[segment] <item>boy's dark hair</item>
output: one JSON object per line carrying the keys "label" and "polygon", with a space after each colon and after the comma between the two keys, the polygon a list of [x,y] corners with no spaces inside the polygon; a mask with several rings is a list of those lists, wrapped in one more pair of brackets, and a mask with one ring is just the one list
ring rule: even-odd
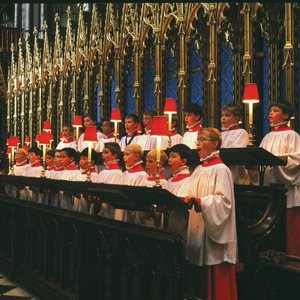
{"label": "boy's dark hair", "polygon": [[83,119],[87,117],[89,117],[92,121],[97,122],[97,119],[95,115],[90,113],[88,113],[84,115]]}
{"label": "boy's dark hair", "polygon": [[195,115],[199,115],[201,119],[202,117],[202,108],[199,104],[195,103],[191,103],[187,104],[184,108],[184,112],[190,113],[194,113]]}
{"label": "boy's dark hair", "polygon": [[55,154],[55,150],[53,149],[51,149],[46,152],[46,156],[50,156],[54,158]]}
{"label": "boy's dark hair", "polygon": [[228,111],[232,113],[235,118],[242,118],[243,112],[242,107],[239,105],[232,103],[230,104],[224,105],[221,110],[222,111]]}
{"label": "boy's dark hair", "polygon": [[34,153],[38,156],[42,157],[42,150],[37,147],[31,147],[28,151],[29,154],[30,152]]}
{"label": "boy's dark hair", "polygon": [[[95,165],[96,163],[97,165],[99,156],[98,152],[97,152],[93,149],[92,148],[91,155],[91,160],[94,161]],[[81,156],[88,157],[88,148],[86,148],[82,150],[80,154],[80,158]]]}
{"label": "boy's dark hair", "polygon": [[139,119],[137,115],[135,114],[128,114],[130,115],[126,115],[125,118],[125,119],[129,119],[129,118],[133,119],[134,123],[139,123]]}
{"label": "boy's dark hair", "polygon": [[154,117],[156,113],[155,112],[150,110],[146,110],[143,114],[144,115],[149,115],[153,118]]}
{"label": "boy's dark hair", "polygon": [[292,103],[290,103],[286,101],[282,102],[277,102],[271,103],[270,108],[271,109],[273,107],[278,107],[282,110],[283,114],[287,114],[288,116],[287,121],[290,120],[290,119],[293,115],[294,114],[294,110],[291,104]]}
{"label": "boy's dark hair", "polygon": [[122,152],[121,154],[121,149],[118,143],[114,142],[109,142],[104,144],[104,148],[106,148],[110,150],[112,154],[116,154],[118,156],[115,158],[120,159]]}
{"label": "boy's dark hair", "polygon": [[174,153],[178,153],[180,155],[181,159],[186,159],[187,161],[187,163],[185,164],[189,165],[191,161],[192,157],[192,151],[187,145],[183,144],[177,144],[168,149],[168,151],[169,153],[174,152]]}
{"label": "boy's dark hair", "polygon": [[69,158],[74,158],[74,161],[78,160],[77,159],[77,153],[75,149],[70,147],[68,147],[61,149],[60,152],[66,152]]}
{"label": "boy's dark hair", "polygon": [[108,117],[104,118],[103,118],[101,122],[101,126],[102,126],[104,122],[109,122],[110,125],[113,129],[114,127],[114,123],[109,119],[111,118],[106,118]]}
{"label": "boy's dark hair", "polygon": [[73,126],[66,124],[65,124],[61,127],[64,128],[62,127],[67,127],[70,131],[72,134],[74,130]]}

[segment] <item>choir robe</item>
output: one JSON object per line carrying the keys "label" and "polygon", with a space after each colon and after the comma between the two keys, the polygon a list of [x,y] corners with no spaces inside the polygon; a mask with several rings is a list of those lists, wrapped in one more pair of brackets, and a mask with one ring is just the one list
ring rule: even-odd
{"label": "choir robe", "polygon": [[53,167],[51,168],[46,170],[45,174],[46,178],[51,179],[58,179],[60,175],[60,172],[63,171],[64,168],[63,167],[57,168],[58,167]]}
{"label": "choir robe", "polygon": [[[177,134],[176,128],[173,128],[171,131],[171,136],[170,134],[171,140],[171,147],[175,145],[183,143],[182,142],[182,137],[178,132]],[[169,137],[164,137],[163,135],[161,143],[161,149],[166,149],[170,148],[169,145]]]}
{"label": "choir robe", "polygon": [[[86,198],[85,198],[82,194],[77,197],[73,196],[73,211],[77,211],[83,213],[89,214],[93,213],[90,210],[91,206]],[[98,171],[97,170],[94,166],[90,168],[91,178],[91,182],[95,182],[98,175]],[[85,182],[87,179],[87,171],[89,170],[79,169],[80,173],[81,173],[78,179],[78,181],[81,181]]]}
{"label": "choir robe", "polygon": [[[223,163],[219,157],[214,157],[206,164],[198,166],[194,171],[191,178],[190,187],[190,193],[200,198],[197,202],[201,202],[201,212],[198,212],[193,208],[189,210],[189,219],[186,249],[186,259],[192,264],[198,266],[205,266],[200,270],[205,270],[206,274],[206,292],[204,299],[216,299],[237,300],[237,291],[234,265],[237,261],[237,240],[235,210],[234,185],[231,172],[227,166]],[[201,284],[198,280],[197,284]]]}
{"label": "choir robe", "polygon": [[105,147],[105,143],[113,142],[120,143],[120,140],[115,138],[114,134],[113,133],[109,135],[102,134],[102,137],[98,143],[97,143],[95,147],[95,151],[100,152],[102,152],[104,147]]}
{"label": "choir robe", "polygon": [[[105,169],[100,172],[97,177],[96,180],[97,183],[115,184],[119,184],[121,182],[123,175],[123,173],[118,164],[119,163],[114,163],[106,166]],[[115,209],[110,205],[106,203],[102,203],[101,205],[101,209],[98,214],[99,215],[103,217],[110,218],[114,218]]]}
{"label": "choir robe", "polygon": [[288,191],[286,192],[287,198],[287,254],[300,257],[300,242],[299,238],[300,226],[300,138],[299,134],[287,126],[282,126],[281,128],[275,129],[266,135],[261,142],[260,146],[277,156],[287,159],[287,166],[281,166],[267,167],[265,173],[264,184],[268,185],[271,183],[281,183],[285,185]]}
{"label": "choir robe", "polygon": [[[88,142],[84,141],[84,133],[82,133],[79,138],[78,141],[78,151],[80,152],[86,148],[88,148],[90,144],[90,142]],[[103,133],[97,131],[97,143],[93,143],[92,146],[94,150],[96,146],[99,143],[98,149],[103,148],[103,140],[102,142]]]}
{"label": "choir robe", "polygon": [[[16,163],[13,168],[15,177],[16,176],[23,176],[24,173],[27,168],[31,166],[27,163],[27,160],[26,160],[20,163]],[[18,187],[8,184],[5,185],[5,190],[8,195],[14,198],[16,198],[18,195]],[[7,174],[10,175],[11,175],[11,173]]]}
{"label": "choir robe", "polygon": [[[123,176],[121,181],[120,184],[127,185],[137,186],[141,186],[145,183],[144,182],[148,177],[148,175],[144,170],[140,162],[129,169],[123,173]],[[139,220],[136,220],[136,212],[134,211],[129,211],[121,209],[116,209],[114,218],[117,220],[131,222],[139,222]]]}
{"label": "choir robe", "polygon": [[199,121],[193,125],[194,126],[189,127],[189,130],[185,132],[183,136],[182,141],[181,143],[186,145],[192,149],[197,149],[197,137],[199,129],[202,128],[202,127]]}
{"label": "choir robe", "polygon": [[[191,175],[188,169],[186,168],[173,175],[167,182],[166,189],[175,195],[179,197],[184,197],[188,195],[189,191],[189,184],[191,179]],[[169,216],[168,231],[172,232],[172,233],[180,235],[184,239],[186,239],[187,230],[188,222],[188,211],[185,209],[176,209],[172,210]]]}
{"label": "choir robe", "polygon": [[[246,130],[243,129],[238,127],[239,126],[235,126],[225,131],[222,131],[222,143],[221,148],[232,148],[247,147],[247,146],[249,142],[249,136]],[[235,184],[246,185],[250,184],[250,180],[249,177],[248,172],[244,166],[238,165],[234,165],[232,166],[228,166],[232,173],[233,177],[233,179]]]}
{"label": "choir robe", "polygon": [[151,130],[149,130],[145,132],[147,133],[141,135],[138,141],[138,144],[142,147],[143,151],[148,151],[155,148],[156,142],[156,136],[152,136],[151,134]]}
{"label": "choir robe", "polygon": [[59,150],[66,148],[72,148],[76,150],[77,146],[77,141],[72,138],[68,138],[70,139],[65,139],[62,141],[57,145],[56,149]]}
{"label": "choir robe", "polygon": [[124,152],[125,147],[130,144],[139,144],[140,135],[138,134],[134,134],[136,135],[127,135],[122,137],[119,144],[122,152],[123,150]]}
{"label": "choir robe", "polygon": [[[37,177],[37,178],[41,177],[41,172],[42,174],[43,167],[39,161],[38,161],[31,164],[24,170],[23,176],[30,177]],[[40,197],[40,193],[37,191],[30,189],[28,186],[21,190],[20,191],[20,198],[23,199],[29,200],[37,203]]]}
{"label": "choir robe", "polygon": [[[136,221],[140,224],[141,224],[153,227],[160,226],[162,225],[162,218],[161,213],[156,211],[156,205],[154,205],[153,208],[153,213],[147,212],[137,212],[137,214]],[[150,175],[145,181],[145,182],[141,185],[146,187],[153,188],[156,183],[156,179],[154,175]],[[159,183],[161,186],[161,188],[165,188],[167,184],[167,181],[165,176],[164,173],[160,173],[160,179]]]}
{"label": "choir robe", "polygon": [[[57,177],[58,180],[76,181],[80,181],[80,176],[81,174],[74,163],[72,163],[61,171],[60,171]],[[72,210],[73,206],[73,200],[72,196],[67,194],[62,191],[59,191],[55,198],[54,205],[54,206],[66,209]]]}

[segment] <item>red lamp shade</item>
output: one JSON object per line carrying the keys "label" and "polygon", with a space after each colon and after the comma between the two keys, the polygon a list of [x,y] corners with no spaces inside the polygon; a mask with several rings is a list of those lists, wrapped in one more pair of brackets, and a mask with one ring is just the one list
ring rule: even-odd
{"label": "red lamp shade", "polygon": [[35,142],[39,143],[39,141],[40,135],[36,135],[36,137]]}
{"label": "red lamp shade", "polygon": [[39,137],[39,143],[42,145],[47,145],[51,144],[51,143],[54,139],[53,140],[53,135],[51,133],[47,132],[42,132]]}
{"label": "red lamp shade", "polygon": [[151,135],[158,136],[168,136],[168,128],[167,119],[163,116],[154,116],[153,119],[151,131]]}
{"label": "red lamp shade", "polygon": [[20,145],[20,140],[19,138],[15,136],[11,136],[7,141],[7,145],[11,147],[18,147],[19,143]]}
{"label": "red lamp shade", "polygon": [[247,83],[249,84],[245,84],[244,91],[243,99],[243,103],[259,103],[259,97],[257,84],[253,83]]}
{"label": "red lamp shade", "polygon": [[44,121],[43,124],[43,130],[46,131],[51,131],[51,122],[49,121]]}
{"label": "red lamp shade", "polygon": [[177,113],[177,111],[176,100],[173,98],[166,98],[165,104],[164,107],[164,113]]}
{"label": "red lamp shade", "polygon": [[121,122],[122,120],[121,113],[120,109],[112,109],[111,116],[111,121],[116,121]]}
{"label": "red lamp shade", "polygon": [[73,121],[73,126],[76,127],[82,127],[82,116],[80,115],[75,115]]}
{"label": "red lamp shade", "polygon": [[94,143],[98,142],[97,137],[97,129],[94,127],[87,127],[85,130],[84,137],[84,141],[90,142],[94,142]]}
{"label": "red lamp shade", "polygon": [[31,142],[30,137],[26,136],[25,141],[25,143],[30,143]]}

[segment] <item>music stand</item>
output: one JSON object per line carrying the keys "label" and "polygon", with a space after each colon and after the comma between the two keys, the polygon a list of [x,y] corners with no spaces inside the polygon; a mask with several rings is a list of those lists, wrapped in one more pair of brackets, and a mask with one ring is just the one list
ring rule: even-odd
{"label": "music stand", "polygon": [[226,165],[239,165],[258,166],[259,168],[260,181],[260,185],[264,185],[263,184],[264,173],[267,166],[284,166],[287,162],[282,158],[276,156],[262,147],[247,147],[243,148],[220,148],[220,156]]}

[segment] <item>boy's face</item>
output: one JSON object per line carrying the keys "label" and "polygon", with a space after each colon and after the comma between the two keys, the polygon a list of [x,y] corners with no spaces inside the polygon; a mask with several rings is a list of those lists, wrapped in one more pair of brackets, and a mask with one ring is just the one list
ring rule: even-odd
{"label": "boy's face", "polygon": [[272,124],[278,124],[283,122],[287,120],[288,118],[288,114],[284,113],[286,114],[283,113],[282,109],[276,106],[272,107],[271,106],[269,113],[269,122]]}
{"label": "boy's face", "polygon": [[146,160],[146,165],[145,169],[147,173],[147,174],[152,175],[156,173],[157,169],[157,165],[156,158],[150,155],[147,155]]}
{"label": "boy's face", "polygon": [[62,131],[63,135],[64,138],[68,138],[71,137],[71,132],[69,128],[67,127],[63,127]]}
{"label": "boy's face", "polygon": [[29,152],[28,156],[29,162],[29,163],[33,163],[39,160],[40,158],[41,157],[37,155],[33,152]]}
{"label": "boy's face", "polygon": [[67,153],[66,151],[61,151],[60,154],[61,166],[66,167],[68,166],[73,162],[74,158],[70,158]]}
{"label": "boy's face", "polygon": [[111,125],[109,121],[104,121],[101,128],[102,128],[102,132],[106,135],[107,135],[111,134],[114,130],[114,129]]}
{"label": "boy's face", "polygon": [[225,110],[226,111],[222,111],[221,118],[222,127],[227,128],[228,128],[233,124],[234,124],[238,123],[239,119],[239,118],[234,116],[232,112]]}
{"label": "boy's face", "polygon": [[137,129],[137,127],[138,123],[135,123],[133,119],[131,118],[125,118],[125,129],[127,133],[130,133]]}
{"label": "boy's face", "polygon": [[27,156],[23,151],[17,150],[15,154],[15,159],[16,163],[20,163],[26,160],[27,158]]}
{"label": "boy's face", "polygon": [[196,113],[186,112],[185,113],[185,120],[186,126],[190,127],[191,126],[198,122],[200,120],[200,116],[195,114]]}
{"label": "boy's face", "polygon": [[55,158],[54,157],[50,155],[46,155],[46,157],[45,162],[47,166],[51,167],[55,164],[54,163]]}
{"label": "boy's face", "polygon": [[58,168],[62,167],[61,158],[60,156],[60,152],[55,152],[54,161],[54,165]]}
{"label": "boy's face", "polygon": [[117,155],[116,154],[112,154],[112,151],[111,153],[110,149],[104,147],[102,153],[102,158],[104,163],[108,163],[114,160],[115,160]]}
{"label": "boy's face", "polygon": [[150,130],[152,127],[153,119],[151,115],[145,114],[143,116],[143,123],[144,127],[146,130]]}
{"label": "boy's face", "polygon": [[84,127],[94,127],[96,124],[96,122],[92,120],[88,115],[87,117],[85,117],[83,121],[84,125]]}
{"label": "boy's face", "polygon": [[[84,170],[88,169],[89,166],[88,161],[88,157],[86,156],[80,156],[80,160],[79,162],[80,168]],[[91,161],[91,167],[94,163],[94,161]]]}
{"label": "boy's face", "polygon": [[124,162],[126,166],[126,167],[130,167],[134,165],[134,164],[140,160],[140,158],[139,154],[136,154],[128,150],[124,150]]}
{"label": "boy's face", "polygon": [[178,169],[185,165],[186,165],[187,161],[186,159],[182,159],[179,153],[175,152],[170,152],[169,158],[168,161],[169,166],[172,173],[176,172]]}
{"label": "boy's face", "polygon": [[210,155],[213,152],[217,150],[218,142],[216,141],[210,140],[209,135],[205,132],[201,132],[198,134],[197,141],[197,149],[199,157],[203,159]]}

